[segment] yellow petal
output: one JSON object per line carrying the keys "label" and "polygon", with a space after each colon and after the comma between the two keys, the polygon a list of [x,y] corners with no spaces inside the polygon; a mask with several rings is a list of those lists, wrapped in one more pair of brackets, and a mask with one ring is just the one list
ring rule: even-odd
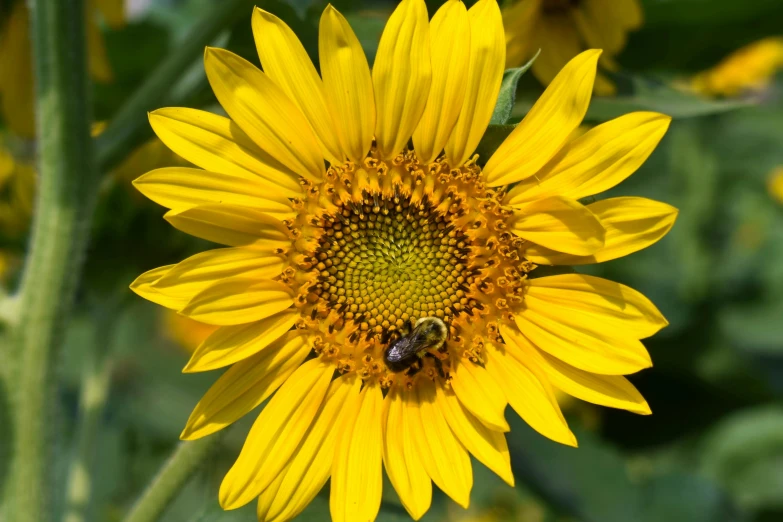
{"label": "yellow petal", "polygon": [[552,13],[538,19],[533,32],[533,39],[541,52],[532,67],[531,71],[536,79],[544,85],[549,85],[569,61],[583,50],[582,40],[568,13]]}
{"label": "yellow petal", "polygon": [[252,19],[252,28],[257,49],[263,69],[269,78],[277,84],[302,112],[310,124],[320,145],[324,156],[331,163],[341,163],[344,157],[334,123],[328,109],[322,81],[300,41],[292,30],[284,22],[274,15],[256,7]]}
{"label": "yellow petal", "polygon": [[511,231],[526,240],[556,251],[579,255],[592,255],[604,246],[606,232],[600,221],[587,208],[577,201],[561,197],[551,197],[523,205],[516,209],[509,225]]}
{"label": "yellow petal", "polygon": [[286,381],[261,412],[250,431],[237,460],[224,478],[219,491],[220,506],[226,509],[233,509],[243,506],[259,495],[277,476],[286,466],[315,419],[330,383],[334,367],[317,359],[312,359],[304,364]]}
{"label": "yellow petal", "polygon": [[251,208],[225,204],[207,204],[179,211],[170,211],[163,217],[176,228],[188,234],[217,243],[232,246],[244,246],[256,243],[259,247],[285,248],[290,245],[288,230],[279,220],[264,213]]}
{"label": "yellow petal", "polygon": [[[313,425],[282,475],[283,479],[262,520],[269,522],[280,522],[293,519],[307,506],[322,488],[330,476],[335,450],[347,404],[355,403],[360,393],[361,380],[351,375],[345,375],[331,382],[325,399]],[[266,490],[261,496],[266,496]]]}
{"label": "yellow petal", "polygon": [[453,432],[463,446],[481,462],[511,486],[514,487],[514,478],[511,470],[509,453],[504,433],[490,429],[467,410],[454,393],[439,384],[437,388],[437,405],[441,409]]}
{"label": "yellow petal", "polygon": [[319,55],[327,102],[342,143],[342,149],[351,161],[358,162],[362,161],[370,148],[374,134],[376,119],[376,114],[372,80],[368,64],[360,43],[345,18],[332,6],[328,5],[322,14],[319,27]]}
{"label": "yellow petal", "polygon": [[523,180],[535,174],[561,149],[569,136],[580,124],[587,110],[592,93],[597,61],[601,52],[597,50],[589,50],[582,53],[571,60],[552,82],[530,111],[492,156],[484,169],[487,182],[490,186],[506,185]]}
{"label": "yellow petal", "polygon": [[8,16],[4,21],[0,38],[0,100],[3,120],[10,131],[25,138],[34,138],[36,133],[34,108],[35,92],[29,13],[26,2],[2,3],[9,8],[4,14]]}
{"label": "yellow petal", "polygon": [[505,432],[511,430],[504,416],[505,409],[507,402],[504,393],[484,368],[467,360],[458,360],[451,382],[452,387],[460,401],[465,407],[485,424],[493,430]]}
{"label": "yellow petal", "polygon": [[646,248],[655,243],[668,233],[677,218],[678,210],[666,204],[643,198],[629,197],[604,199],[586,207],[600,220],[606,231],[605,246],[590,256],[576,256],[553,251],[537,245],[531,245],[525,251],[524,256],[531,261],[538,264],[565,265],[577,265],[599,263],[622,257]]}
{"label": "yellow petal", "polygon": [[281,274],[288,263],[286,258],[263,251],[248,247],[249,248],[228,248],[211,250],[199,253],[184,260],[173,267],[168,272],[153,283],[154,288],[163,292],[194,296],[205,288],[218,281],[223,281],[237,277],[257,279],[271,279]]}
{"label": "yellow petal", "polygon": [[413,438],[409,425],[411,421],[406,414],[410,410],[404,407],[404,400],[409,400],[410,392],[393,387],[387,395],[384,401],[383,448],[383,459],[387,474],[398,495],[403,506],[414,520],[419,520],[430,507],[432,498],[432,484],[413,446],[422,442]]}
{"label": "yellow petal", "polygon": [[[88,69],[91,77],[100,83],[108,83],[112,82],[114,77],[106,46],[100,26],[93,20],[89,20],[84,27],[85,37],[87,45],[87,53]],[[89,14],[94,16],[94,12]]]}
{"label": "yellow petal", "polygon": [[100,14],[102,18],[111,29],[118,29],[124,27],[126,21],[125,12],[125,0],[92,0],[89,5],[93,6]]}
{"label": "yellow petal", "polygon": [[257,518],[259,522],[270,522],[271,520],[268,516],[269,509],[279,490],[288,468],[287,466],[258,497],[257,510]]}
{"label": "yellow petal", "polygon": [[465,96],[467,75],[470,62],[470,24],[465,5],[460,0],[449,0],[438,9],[432,19],[430,33],[432,69],[432,80],[426,107],[413,135],[413,141],[417,155],[422,163],[426,164],[434,161],[443,149],[459,117]]}
{"label": "yellow petal", "polygon": [[641,414],[651,414],[649,406],[642,396],[626,378],[621,376],[595,374],[578,369],[538,349],[514,327],[504,326],[502,330],[507,353],[522,363],[531,360],[542,370],[548,380],[556,387],[568,394],[591,403],[610,407],[623,409]]}
{"label": "yellow petal", "polygon": [[635,0],[628,2],[624,0],[590,0],[573,11],[573,19],[589,46],[601,48],[611,55],[616,55],[626,44],[628,30],[639,26],[641,13],[638,5],[634,6]]}
{"label": "yellow petal", "polygon": [[523,334],[542,350],[566,362],[571,365],[590,372],[609,375],[620,375],[633,373],[652,366],[649,354],[640,341],[631,337],[617,337],[611,327],[598,324],[590,324],[583,321],[573,321],[577,324],[567,324],[571,317],[563,313],[556,314],[557,320],[543,314],[541,310],[528,308],[516,314],[514,318],[518,327]]}
{"label": "yellow petal", "polygon": [[622,182],[643,164],[656,147],[668,128],[671,117],[651,112],[635,112],[612,120],[594,128],[567,145],[565,153],[552,161],[533,178],[529,178],[521,182],[512,189],[504,200],[505,204],[516,205],[552,196],[562,196],[574,199],[579,199],[605,191]]}
{"label": "yellow petal", "polygon": [[218,329],[205,339],[195,351],[183,371],[187,373],[207,371],[223,367],[250,357],[280,339],[294,324],[300,316],[298,309],[291,308],[282,311],[254,323],[235,326],[226,326]]}
{"label": "yellow petal", "polygon": [[365,385],[357,401],[346,405],[343,423],[339,432],[336,452],[332,468],[330,503],[332,522],[373,521],[377,515],[380,507],[382,490],[382,392],[378,384]]}
{"label": "yellow petal", "polygon": [[238,124],[257,145],[278,161],[296,173],[314,180],[322,180],[325,169],[319,145],[308,122],[296,106],[272,80],[246,60],[228,51],[208,47],[205,56],[205,68],[209,82],[217,98],[232,120]]}
{"label": "yellow petal", "polygon": [[261,178],[266,181],[274,192],[286,197],[301,197],[303,194],[298,175],[286,167],[256,145],[237,124],[225,117],[199,110],[184,108],[163,108],[149,114],[149,121],[155,133],[168,148],[188,161],[206,170],[250,179]]}
{"label": "yellow petal", "polygon": [[391,159],[403,150],[422,116],[427,102],[432,75],[430,59],[430,38],[427,8],[423,0],[403,0],[391,15],[381,37],[372,71],[377,114],[376,137],[378,149],[383,159]]}
{"label": "yellow petal", "polygon": [[541,434],[559,443],[571,446],[578,446],[575,438],[563,416],[551,387],[542,371],[531,361],[527,361],[523,364],[504,353],[502,346],[487,343],[485,353],[487,370],[497,381],[504,390],[511,406],[527,424]]}
{"label": "yellow petal", "polygon": [[271,192],[269,185],[260,178],[250,179],[237,176],[209,172],[199,169],[180,167],[170,167],[155,170],[141,176],[133,182],[134,186],[148,198],[169,209],[182,210],[209,203],[223,203],[250,207],[281,219],[291,218],[296,215],[288,199]]}
{"label": "yellow petal", "polygon": [[174,310],[179,310],[186,305],[188,301],[192,298],[192,294],[185,292],[174,293],[169,291],[167,292],[157,289],[152,285],[176,265],[167,265],[148,271],[141,275],[130,285],[130,289],[138,295],[152,302]]}
{"label": "yellow petal", "polygon": [[220,430],[236,421],[265,401],[279,386],[289,378],[311,352],[314,338],[299,331],[292,331],[257,354],[235,364],[222,375],[209,389],[193,410],[180,437],[183,440],[195,440]]}
{"label": "yellow petal", "polygon": [[558,320],[570,325],[591,324],[604,329],[612,336],[626,336],[639,339],[651,336],[669,324],[652,302],[639,292],[619,283],[592,276],[573,273],[531,279],[527,281],[525,300],[526,307],[554,320]]}
{"label": "yellow petal", "polygon": [[293,291],[285,284],[275,281],[262,281],[236,278],[228,281],[215,283],[196,295],[180,313],[191,318],[208,324],[223,325],[234,325],[248,323],[267,318],[290,307],[293,303]]}
{"label": "yellow petal", "polygon": [[505,45],[501,13],[496,0],[479,0],[470,9],[468,13],[470,21],[470,59],[467,78],[461,80],[466,82],[466,91],[459,117],[445,146],[446,157],[450,165],[455,167],[461,165],[473,154],[489,123],[497,101],[505,63]]}
{"label": "yellow petal", "polygon": [[405,414],[411,419],[411,427],[414,440],[419,441],[414,446],[427,473],[438,486],[442,490],[458,504],[467,510],[470,500],[470,493],[473,483],[472,469],[468,453],[456,438],[451,430],[441,409],[437,406],[435,384],[428,379],[421,379],[416,382],[415,393],[404,405],[407,410]]}
{"label": "yellow petal", "polygon": [[520,67],[530,59],[532,54],[535,50],[532,38],[535,26],[539,21],[540,12],[542,0],[528,0],[520,2],[505,3],[502,12],[506,42],[506,68]]}

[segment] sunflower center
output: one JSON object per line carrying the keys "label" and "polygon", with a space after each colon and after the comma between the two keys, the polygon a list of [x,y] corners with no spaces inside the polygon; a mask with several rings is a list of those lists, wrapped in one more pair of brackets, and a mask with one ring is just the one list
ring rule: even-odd
{"label": "sunflower center", "polygon": [[468,270],[469,238],[451,222],[448,215],[434,208],[427,198],[413,204],[408,197],[398,196],[388,198],[365,193],[362,202],[340,205],[337,211],[323,218],[323,232],[316,254],[319,273],[316,293],[347,320],[353,321],[361,331],[379,333],[384,343],[396,331],[407,330],[411,322],[422,317],[438,317],[448,324],[454,315],[471,307],[467,292],[474,276]]}
{"label": "sunflower center", "polygon": [[[316,352],[333,361],[340,373],[355,372],[364,380],[377,378],[384,388],[399,379],[408,387],[419,378],[448,378],[455,358],[481,361],[483,339],[499,340],[498,319],[523,302],[524,280],[535,265],[524,259],[525,242],[511,233],[506,225],[512,211],[502,206],[503,192],[485,186],[475,157],[458,168],[451,168],[443,158],[422,165],[413,151],[407,150],[392,159],[380,159],[374,147],[363,161],[330,166],[321,182],[302,181],[306,197],[293,202],[299,216],[285,222],[296,249],[289,254],[297,267],[282,273],[281,279],[297,288],[296,305],[302,311],[296,327],[317,332]],[[439,336],[431,337],[416,328],[417,320],[432,318],[420,324],[445,324],[448,330],[445,342]],[[390,367],[386,356],[392,348],[399,357]],[[413,345],[420,348],[413,359],[408,352]]]}

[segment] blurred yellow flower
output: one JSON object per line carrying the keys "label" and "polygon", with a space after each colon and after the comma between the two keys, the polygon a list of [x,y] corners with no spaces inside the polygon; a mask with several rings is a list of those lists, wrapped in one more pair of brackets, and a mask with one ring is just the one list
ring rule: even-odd
{"label": "blurred yellow flower", "polygon": [[10,150],[6,147],[4,139],[0,135],[0,237],[16,239],[20,237],[27,229],[32,214],[35,185],[35,170],[31,163],[15,159]]}
{"label": "blurred yellow flower", "polygon": [[193,320],[172,310],[166,309],[164,312],[164,325],[167,336],[189,352],[193,353],[204,340],[219,327]]}
{"label": "blurred yellow flower", "polygon": [[273,396],[259,415],[238,458],[220,486],[221,506],[232,510],[257,499],[259,521],[289,520],[302,511],[329,479],[333,521],[373,521],[381,503],[383,465],[406,510],[417,520],[430,508],[433,482],[461,506],[467,506],[473,482],[470,454],[513,485],[505,432],[507,403],[538,432],[562,444],[577,445],[554,396],[553,387],[592,403],[649,414],[647,402],[624,376],[652,365],[641,341],[668,324],[656,307],[640,293],[609,280],[578,274],[535,277],[537,264],[568,265],[603,262],[643,249],[667,234],[678,212],[671,206],[642,198],[619,197],[584,205],[579,200],[606,191],[632,174],[655,149],[671,118],[651,111],[628,114],[572,138],[590,103],[600,51],[584,51],[567,63],[528,114],[481,168],[474,153],[494,111],[505,64],[505,41],[500,10],[495,0],[479,0],[469,10],[458,0],[447,1],[429,22],[424,0],[402,0],[386,24],[371,72],[359,41],[345,18],[331,5],[322,13],[319,35],[320,77],[295,33],[276,16],[256,8],[251,22],[263,72],[232,52],[208,47],[204,66],[213,91],[229,117],[187,108],[165,108],[149,114],[152,128],[167,147],[200,168],[171,167],[146,174],[134,182],[141,193],[170,210],[164,217],[180,231],[229,247],[207,251],[141,275],[130,287],[143,297],[193,319],[220,327],[195,350],[184,372],[198,372],[229,367],[195,407],[180,437],[190,441],[222,430]]}
{"label": "blurred yellow flower", "polygon": [[713,68],[698,74],[692,78],[691,85],[694,90],[703,94],[713,96],[736,96],[748,91],[752,91],[762,89],[767,86],[775,74],[783,68],[783,37],[771,37],[750,44],[732,53]]}
{"label": "blurred yellow flower", "polygon": [[[11,7],[6,20],[0,20],[0,114],[8,127],[14,134],[33,139],[35,132],[34,112],[33,108],[34,90],[32,63],[32,52],[29,31],[29,15],[26,4],[23,0],[17,0]],[[105,83],[111,81],[113,76],[100,28],[101,20],[114,29],[124,24],[124,0],[88,0],[88,21],[86,28],[89,68],[90,73],[95,80]]]}
{"label": "blurred yellow flower", "polygon": [[[639,0],[512,0],[503,8],[503,21],[505,30],[507,51],[506,64],[508,68],[520,66],[529,60],[541,48],[541,53],[533,65],[532,71],[536,78],[545,85],[549,84],[568,61],[586,48],[598,48],[604,51],[599,63],[604,68],[613,72],[617,67],[613,59],[625,46],[628,32],[639,28],[643,21],[643,12]],[[595,93],[602,95],[615,94],[615,85],[599,72],[595,81]]]}
{"label": "blurred yellow flower", "polygon": [[783,166],[782,166],[775,169],[771,174],[769,178],[768,185],[769,192],[775,200],[783,204]]}

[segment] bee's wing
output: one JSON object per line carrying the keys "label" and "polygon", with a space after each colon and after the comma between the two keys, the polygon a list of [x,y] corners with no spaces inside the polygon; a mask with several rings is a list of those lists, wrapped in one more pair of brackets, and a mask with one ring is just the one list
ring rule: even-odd
{"label": "bee's wing", "polygon": [[430,348],[433,344],[433,340],[429,334],[427,325],[423,323],[414,328],[410,335],[406,337],[408,341],[406,348],[406,353],[413,353]]}

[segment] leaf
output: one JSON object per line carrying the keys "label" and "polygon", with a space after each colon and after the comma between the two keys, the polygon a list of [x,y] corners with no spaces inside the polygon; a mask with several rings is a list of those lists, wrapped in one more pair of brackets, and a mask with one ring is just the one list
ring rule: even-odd
{"label": "leaf", "polygon": [[490,125],[498,125],[507,123],[511,116],[515,101],[518,82],[522,75],[530,69],[542,50],[539,49],[537,53],[523,66],[506,70],[504,73],[497,102],[492,117],[490,121]]}
{"label": "leaf", "polygon": [[723,491],[709,480],[699,476],[680,472],[676,472],[652,478],[645,486],[641,514],[645,522],[675,521],[690,522],[732,522],[739,521],[744,519]]}
{"label": "leaf", "polygon": [[707,437],[702,450],[702,463],[701,470],[704,475],[723,484],[733,495],[741,506],[751,510],[766,509],[783,509],[783,498],[780,494],[783,489],[783,407],[776,405],[742,411],[729,417],[715,427]]}
{"label": "leaf", "polygon": [[631,94],[614,97],[594,97],[588,110],[585,120],[599,122],[608,120],[635,111],[653,111],[662,113],[677,119],[683,119],[722,113],[755,105],[756,101],[748,99],[715,100],[699,96],[683,89],[677,89],[662,81],[638,76],[630,76],[620,75],[621,80],[625,76],[631,83]]}
{"label": "leaf", "polygon": [[494,125],[490,124],[484,134],[475,151],[479,156],[479,164],[484,165],[503,142],[514,129],[516,125],[510,125],[506,124],[500,125]]}
{"label": "leaf", "polygon": [[[514,474],[519,483],[523,483],[558,512],[583,522],[623,522],[634,521],[657,522],[664,520],[668,522],[739,522],[743,520],[720,488],[709,480],[684,473],[653,474],[640,484],[639,477],[630,478],[628,463],[617,450],[599,439],[595,434],[575,429],[579,443],[579,448],[566,447],[550,441],[532,430],[517,415],[509,415],[511,429],[508,440]],[[693,512],[715,516],[692,518]]]}
{"label": "leaf", "polygon": [[[679,120],[729,112],[734,110],[758,105],[758,100],[754,98],[716,100],[703,97],[682,88],[678,89],[659,79],[623,74],[614,74],[623,92],[628,91],[615,97],[593,97],[584,122],[598,123],[612,119],[622,115],[637,111],[651,111],[663,113]],[[512,112],[512,121],[520,121],[539,97],[541,92],[526,91],[517,101]]]}

